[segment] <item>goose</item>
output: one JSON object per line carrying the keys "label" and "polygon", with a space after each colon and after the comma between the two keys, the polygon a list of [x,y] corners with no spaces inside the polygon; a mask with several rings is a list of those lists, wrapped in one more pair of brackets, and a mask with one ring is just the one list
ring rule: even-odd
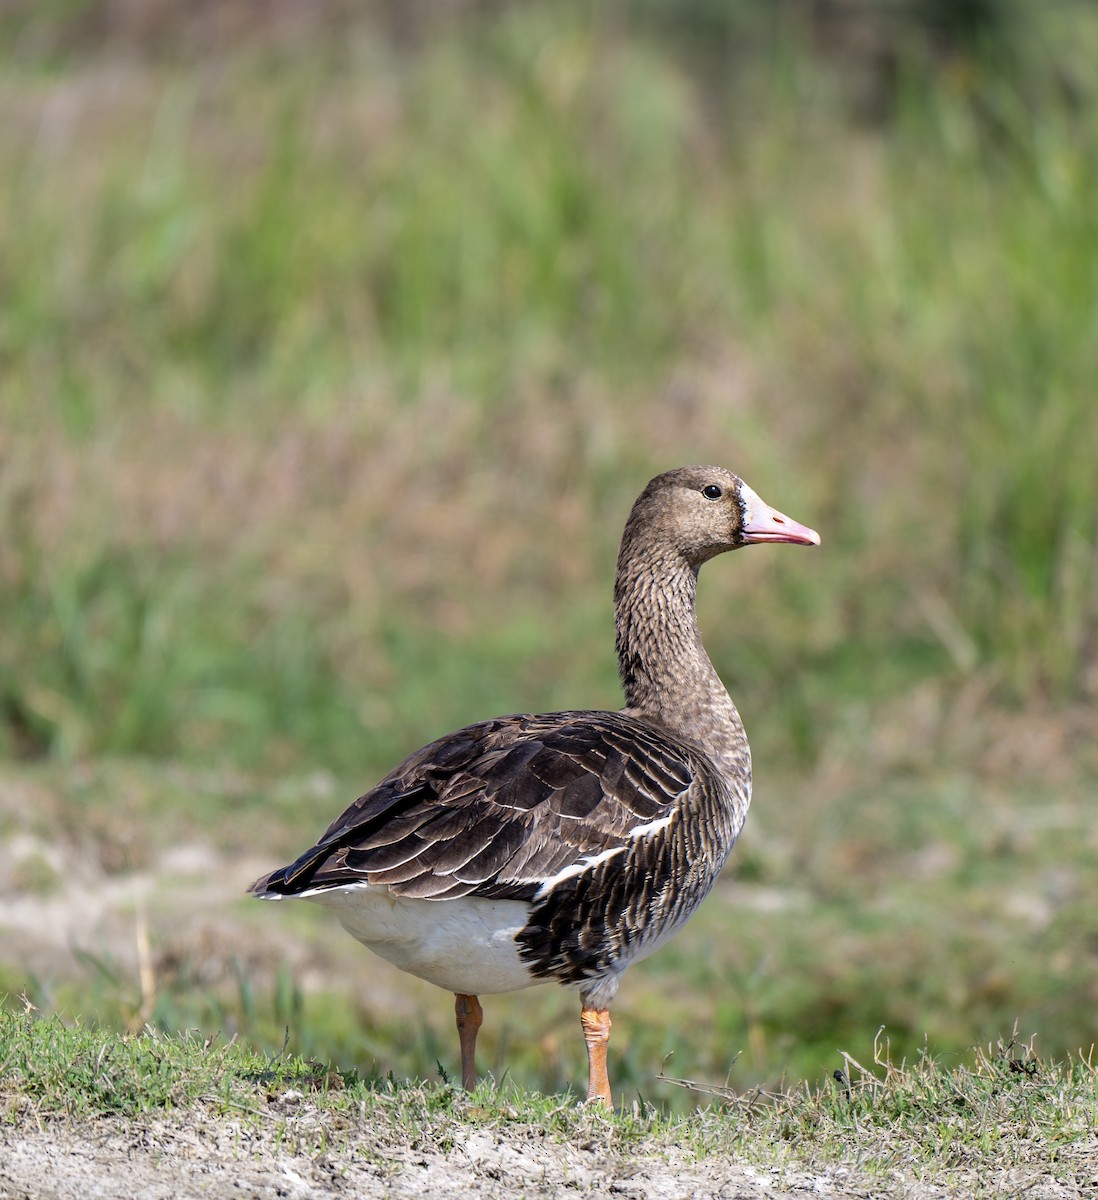
{"label": "goose", "polygon": [[571,711],[503,716],[467,726],[418,749],[338,816],[312,848],[251,884],[249,892],[265,900],[304,899],[330,909],[355,939],[397,967],[453,993],[464,1089],[476,1086],[475,1046],[484,1014],[478,997],[553,982],[578,991],[588,1063],[587,1103],[612,1106],[607,1067],[611,1007],[625,968],[649,955],[682,927],[712,888],[743,826],[751,794],[751,754],[741,718],[703,648],[694,609],[699,567],[716,555],[756,543],[821,544],[818,533],[765,504],[741,478],[719,466],[689,466],[655,476],[641,492],[624,527],[615,581],[616,650],[626,703],[621,711]]}

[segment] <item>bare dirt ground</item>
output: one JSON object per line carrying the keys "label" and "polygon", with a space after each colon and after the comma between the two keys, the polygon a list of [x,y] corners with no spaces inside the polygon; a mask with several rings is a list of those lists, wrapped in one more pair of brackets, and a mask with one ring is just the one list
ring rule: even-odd
{"label": "bare dirt ground", "polygon": [[911,1200],[978,1195],[1023,1196],[1035,1200],[1094,1195],[1098,1162],[1080,1162],[1077,1187],[1051,1180],[1039,1170],[1002,1172],[995,1179],[951,1171],[932,1181],[918,1180],[900,1168],[883,1175],[844,1165],[754,1167],[720,1154],[698,1160],[660,1144],[623,1156],[600,1147],[597,1137],[581,1145],[560,1143],[535,1128],[455,1130],[449,1149],[397,1143],[389,1127],[361,1128],[350,1152],[306,1152],[301,1142],[315,1145],[327,1115],[305,1104],[288,1122],[279,1113],[268,1121],[238,1120],[192,1112],[139,1120],[107,1120],[41,1129],[0,1127],[0,1200],[165,1200],[193,1196],[222,1200],[277,1196],[289,1199],[439,1197],[486,1200],[584,1195],[663,1200],[778,1200],[813,1196],[850,1200],[875,1196]]}
{"label": "bare dirt ground", "polygon": [[609,1159],[596,1148],[560,1145],[538,1137],[535,1130],[517,1133],[470,1132],[447,1152],[385,1145],[364,1132],[361,1148],[350,1154],[306,1154],[272,1144],[272,1137],[232,1122],[198,1119],[117,1123],[43,1131],[1,1131],[0,1196],[7,1200],[84,1200],[88,1196],[158,1200],[190,1195],[221,1198],[277,1196],[295,1200],[317,1197],[545,1197],[563,1194],[602,1194],[620,1197],[768,1197],[869,1195],[868,1181],[853,1187],[849,1172],[773,1174],[727,1161],[692,1163],[658,1158]]}

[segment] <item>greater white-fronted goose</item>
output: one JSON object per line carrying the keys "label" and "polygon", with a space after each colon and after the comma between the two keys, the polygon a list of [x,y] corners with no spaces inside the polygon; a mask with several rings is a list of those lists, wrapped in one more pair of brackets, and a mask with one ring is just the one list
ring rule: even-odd
{"label": "greater white-fronted goose", "polygon": [[265,899],[304,898],[332,909],[351,935],[394,965],[454,993],[464,1087],[476,1085],[475,1042],[483,1017],[478,995],[511,991],[550,981],[578,990],[589,1065],[588,1100],[612,1103],[605,1062],[610,1030],[609,1009],[624,970],[677,932],[709,892],[743,827],[752,789],[749,745],[738,713],[703,648],[695,616],[696,580],[701,565],[718,554],[760,541],[819,545],[819,534],[769,507],[733,473],[716,466],[693,466],[657,475],[639,495],[624,529],[615,582],[616,645],[626,705],[621,711],[577,711],[499,717],[455,731],[414,753],[339,816],[317,843],[292,863],[260,878],[248,890]]}

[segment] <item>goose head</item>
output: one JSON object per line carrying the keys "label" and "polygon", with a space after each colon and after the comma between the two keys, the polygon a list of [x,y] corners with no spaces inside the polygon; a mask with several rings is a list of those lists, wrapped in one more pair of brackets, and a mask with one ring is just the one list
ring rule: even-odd
{"label": "goose head", "polygon": [[635,540],[682,556],[695,569],[714,556],[752,544],[773,543],[820,546],[820,534],[765,503],[740,477],[720,466],[692,466],[669,471],[652,479],[635,503],[626,528],[623,549]]}

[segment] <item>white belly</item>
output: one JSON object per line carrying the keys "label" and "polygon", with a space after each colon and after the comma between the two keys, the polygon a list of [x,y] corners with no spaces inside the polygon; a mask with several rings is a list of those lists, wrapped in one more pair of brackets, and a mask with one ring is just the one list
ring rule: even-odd
{"label": "white belly", "polygon": [[400,969],[450,991],[467,994],[491,994],[518,990],[546,981],[533,977],[519,956],[515,937],[527,922],[529,905],[515,901],[463,898],[438,901],[394,896],[384,887],[355,884],[303,893],[301,897],[333,911],[347,931],[365,946]]}

